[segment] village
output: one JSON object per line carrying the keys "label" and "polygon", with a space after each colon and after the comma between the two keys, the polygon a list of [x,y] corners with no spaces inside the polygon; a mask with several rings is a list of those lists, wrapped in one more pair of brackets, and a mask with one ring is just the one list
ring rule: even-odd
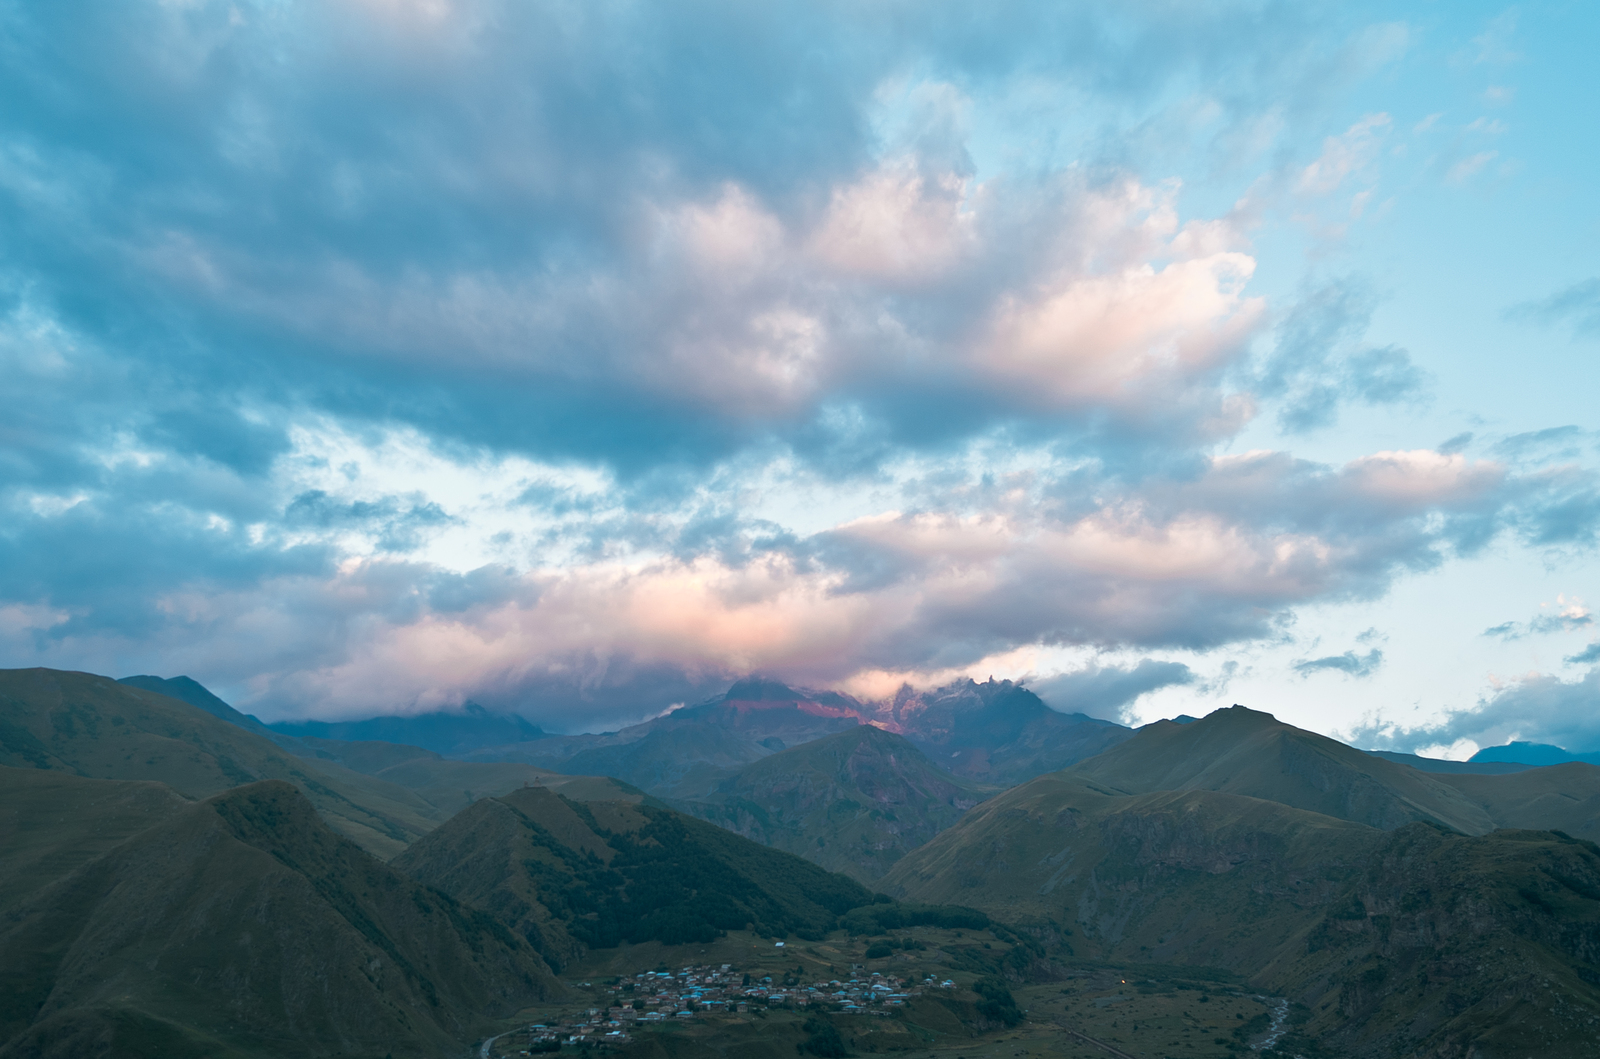
{"label": "village", "polygon": [[607,1008],[592,1007],[570,1020],[529,1025],[530,1052],[552,1052],[564,1045],[620,1045],[630,1042],[632,1029],[681,1020],[690,1021],[713,1015],[747,1013],[769,1007],[794,1008],[817,1007],[848,1014],[888,1016],[914,996],[928,989],[954,990],[955,983],[948,979],[941,981],[930,975],[919,982],[866,970],[857,963],[846,979],[804,981],[798,967],[776,978],[769,974],[757,978],[730,963],[685,967],[676,972],[664,970],[646,971],[613,980],[606,988]]}

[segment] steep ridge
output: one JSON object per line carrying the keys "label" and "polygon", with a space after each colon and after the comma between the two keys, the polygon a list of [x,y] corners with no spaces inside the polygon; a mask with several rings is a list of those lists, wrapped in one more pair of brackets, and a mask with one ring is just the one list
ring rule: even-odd
{"label": "steep ridge", "polygon": [[575,801],[545,789],[532,787],[476,803],[395,858],[394,868],[503,919],[557,968],[584,950],[655,939],[671,944],[710,940],[728,930],[751,929],[770,936],[820,937],[845,911],[871,903],[874,896],[855,881],[666,808],[644,803]]}
{"label": "steep ridge", "polygon": [[863,725],[771,755],[748,766],[722,782],[703,800],[674,802],[674,807],[763,844],[794,853],[832,871],[842,872],[870,884],[904,855],[955,822],[967,810],[995,792],[954,778],[934,765],[909,741],[869,725]]}
{"label": "steep ridge", "polygon": [[1104,750],[1132,734],[1126,727],[1080,715],[1058,714],[1026,688],[1008,681],[960,681],[924,694],[905,687],[890,701],[867,703],[836,692],[794,689],[776,681],[753,677],[738,681],[723,696],[611,733],[547,737],[531,743],[481,748],[461,756],[473,761],[514,760],[557,771],[615,776],[652,794],[682,799],[701,799],[736,771],[771,754],[865,724],[906,737],[942,769],[973,782],[1002,786],[1065,767]]}
{"label": "steep ridge", "polygon": [[1600,841],[1600,766],[1579,762],[1532,768],[1509,775],[1450,775],[1440,777],[1481,808],[1499,827],[1556,830],[1584,839]]}
{"label": "steep ridge", "polygon": [[253,715],[242,713],[198,682],[187,676],[167,678],[151,675],[137,675],[117,679],[117,683],[153,692],[188,703],[216,717],[268,739],[283,748],[298,756],[312,758],[325,756],[297,738],[276,732]]}
{"label": "steep ridge", "polygon": [[978,683],[969,679],[923,693],[904,688],[876,710],[872,721],[911,740],[935,762],[956,775],[980,783],[1007,787],[1099,754],[1133,735],[1129,728],[1081,714],[1062,714],[1052,709],[1027,688],[1007,680]]}
{"label": "steep ridge", "polygon": [[738,681],[722,696],[610,733],[547,737],[534,742],[483,748],[461,756],[473,761],[517,761],[565,773],[612,776],[657,795],[681,797],[701,796],[737,769],[778,751],[862,724],[861,704],[835,693],[797,691],[777,682],[756,677]]}
{"label": "steep ridge", "polygon": [[189,798],[203,798],[239,785],[269,778],[285,779],[301,787],[330,825],[381,857],[390,856],[443,820],[444,814],[408,789],[325,762],[316,763],[292,755],[266,739],[178,700],[95,675],[43,669],[0,670],[0,765],[58,770],[93,778],[161,781]]}
{"label": "steep ridge", "polygon": [[1380,759],[1336,741],[1277,721],[1270,715],[1235,705],[1188,724],[1161,721],[1141,728],[1130,739],[1096,757],[1072,766],[1071,773],[1124,795],[1157,791],[1208,790],[1251,796],[1388,830],[1415,821],[1436,822],[1467,834],[1483,834],[1496,828],[1492,817],[1443,777]]}
{"label": "steep ridge", "polygon": [[[407,879],[328,829],[293,785],[269,779],[182,807],[8,910],[0,925],[1,974],[0,1056],[73,1057],[92,1054],[166,1056],[434,1056],[460,1052],[487,1024],[559,989],[533,951],[493,919]],[[96,782],[69,779],[66,787]]]}
{"label": "steep ridge", "polygon": [[0,908],[6,908],[130,838],[183,810],[190,802],[169,787],[158,782],[86,779],[62,771],[0,766]]}
{"label": "steep ridge", "polygon": [[1600,1000],[1600,847],[1544,832],[1504,831],[1473,838],[1415,822],[1389,832],[1269,801],[1203,789],[1125,795],[1070,770],[1033,780],[986,802],[897,865],[880,883],[886,891],[912,900],[970,905],[1012,922],[1031,920],[1052,931],[1071,930],[1070,944],[1079,959],[1215,966],[1233,971],[1304,1006],[1307,1033],[1328,1053],[1356,1057],[1591,1056]]}

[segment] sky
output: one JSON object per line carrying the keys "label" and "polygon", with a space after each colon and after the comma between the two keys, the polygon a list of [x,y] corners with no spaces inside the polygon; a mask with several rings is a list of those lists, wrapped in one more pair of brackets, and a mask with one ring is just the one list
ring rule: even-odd
{"label": "sky", "polygon": [[1600,416],[1600,211],[1592,190],[1600,151],[1600,9],[1591,3],[787,2],[124,0],[38,4],[0,1],[0,664],[193,677],[263,719],[409,713],[479,702],[566,732],[613,728],[713,694],[748,672],[871,698],[971,677],[1024,680],[1055,708],[1136,723],[1238,702],[1356,744],[1457,757],[1516,738],[1600,750]]}

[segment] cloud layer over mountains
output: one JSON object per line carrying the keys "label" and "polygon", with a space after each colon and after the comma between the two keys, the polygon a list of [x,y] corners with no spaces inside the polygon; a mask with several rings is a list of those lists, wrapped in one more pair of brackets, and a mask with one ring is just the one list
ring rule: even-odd
{"label": "cloud layer over mountains", "polygon": [[[1260,290],[1262,218],[1349,196],[1397,133],[1386,114],[1335,128],[1333,101],[1404,54],[1409,30],[1359,13],[1272,4],[917,5],[534,3],[348,0],[317,4],[61,3],[0,12],[0,217],[0,486],[0,645],[16,663],[201,675],[256,712],[350,715],[476,700],[524,709],[553,728],[607,724],[707,692],[751,670],[870,695],[986,665],[1021,676],[1062,646],[1121,654],[1053,677],[1062,701],[1117,709],[1146,690],[1198,680],[1184,663],[1142,658],[1145,651],[1205,652],[1281,636],[1306,605],[1382,597],[1395,578],[1508,538],[1561,548],[1592,543],[1600,496],[1582,465],[1535,456],[1414,448],[1319,460],[1241,443],[1260,421],[1295,437],[1356,407],[1413,408],[1430,383],[1404,350],[1368,335],[1374,299],[1357,279],[1326,278],[1284,295]],[[1230,199],[1191,205],[1179,175],[1232,173]],[[1536,311],[1581,316],[1581,289]]]}

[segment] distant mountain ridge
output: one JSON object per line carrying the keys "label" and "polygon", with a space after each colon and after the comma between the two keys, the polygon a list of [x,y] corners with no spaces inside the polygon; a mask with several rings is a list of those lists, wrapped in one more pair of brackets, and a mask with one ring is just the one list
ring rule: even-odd
{"label": "distant mountain ridge", "polygon": [[481,765],[445,760],[424,749],[390,744],[328,742],[296,751],[227,716],[143,687],[91,674],[42,669],[0,670],[0,765],[54,770],[101,779],[160,781],[192,799],[209,797],[236,786],[266,779],[284,779],[299,787],[333,828],[385,860],[476,798],[500,794],[533,781],[559,787],[575,796],[631,797],[639,793],[600,778],[561,776],[522,765]]}
{"label": "distant mountain ridge", "polygon": [[1466,834],[1484,834],[1497,826],[1488,813],[1440,776],[1393,763],[1320,735],[1280,722],[1271,715],[1236,705],[1187,724],[1162,721],[1140,728],[1131,738],[1103,754],[1072,767],[1067,772],[1125,795],[1162,791],[1209,790],[1259,798],[1388,830],[1415,821],[1438,823]]}
{"label": "distant mountain ridge", "polygon": [[273,722],[266,727],[290,737],[384,742],[417,746],[448,756],[485,746],[538,740],[547,736],[541,728],[514,714],[494,713],[469,700],[460,711],[439,711],[410,715],[387,715],[352,721],[329,721],[311,720]]}
{"label": "distant mountain ridge", "polygon": [[1377,750],[1369,750],[1365,752],[1379,758],[1428,772],[1458,774],[1503,775],[1525,770],[1536,766],[1519,763],[1495,761],[1460,761],[1423,757],[1414,754]]}
{"label": "distant mountain ridge", "polygon": [[910,741],[870,725],[859,726],[779,752],[749,765],[719,783],[713,791],[697,801],[673,801],[674,807],[764,844],[796,853],[830,870],[843,872],[869,884],[884,874],[896,861],[960,818],[963,813],[997,791],[956,778],[931,763]]}
{"label": "distant mountain ridge", "polygon": [[1475,763],[1515,763],[1533,767],[1553,765],[1576,761],[1600,766],[1600,752],[1588,753],[1573,753],[1554,745],[1515,741],[1504,745],[1480,749],[1469,760]]}
{"label": "distant mountain ridge", "polygon": [[1058,714],[1024,686],[1008,681],[960,681],[924,693],[905,688],[888,701],[870,703],[836,692],[792,688],[774,680],[752,677],[735,682],[723,695],[614,732],[550,737],[530,743],[480,748],[461,755],[470,760],[518,760],[553,770],[612,775],[663,797],[700,798],[737,769],[779,751],[866,723],[907,738],[943,770],[976,783],[1001,786],[1071,765],[1129,737],[1131,728],[1077,714]]}

